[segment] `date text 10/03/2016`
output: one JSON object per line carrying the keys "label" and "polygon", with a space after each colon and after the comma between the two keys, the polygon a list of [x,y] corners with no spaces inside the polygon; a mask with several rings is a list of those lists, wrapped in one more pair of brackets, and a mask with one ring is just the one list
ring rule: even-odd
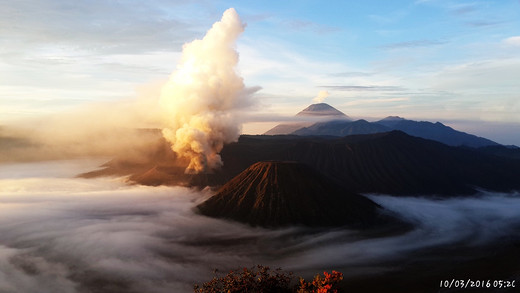
{"label": "date text 10/03/2016", "polygon": [[483,280],[461,279],[453,279],[449,280],[440,280],[440,288],[492,288],[496,289],[507,288],[515,288],[516,284],[515,285],[516,280]]}

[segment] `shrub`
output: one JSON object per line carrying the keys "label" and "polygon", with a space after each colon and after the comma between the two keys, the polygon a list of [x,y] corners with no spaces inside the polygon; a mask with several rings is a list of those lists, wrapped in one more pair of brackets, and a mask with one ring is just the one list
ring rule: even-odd
{"label": "shrub", "polygon": [[227,275],[221,277],[215,276],[211,281],[204,283],[201,288],[198,284],[194,286],[194,292],[199,293],[240,293],[244,292],[251,293],[287,293],[291,292],[302,293],[338,293],[337,285],[343,278],[342,273],[335,271],[331,273],[324,272],[323,278],[320,274],[315,276],[312,282],[307,282],[302,278],[299,279],[299,283],[293,286],[291,285],[292,277],[292,273],[285,273],[279,268],[271,272],[270,267],[258,265],[249,269],[245,267],[241,270],[230,271]]}
{"label": "shrub", "polygon": [[343,278],[342,273],[333,270],[332,273],[323,272],[324,276],[317,274],[314,278],[312,282],[307,282],[302,278],[300,278],[300,283],[296,293],[336,293],[339,291],[336,287]]}

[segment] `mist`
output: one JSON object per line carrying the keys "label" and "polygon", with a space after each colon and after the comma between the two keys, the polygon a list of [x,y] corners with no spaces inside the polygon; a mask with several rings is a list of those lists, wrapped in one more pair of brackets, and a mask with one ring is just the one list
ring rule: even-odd
{"label": "mist", "polygon": [[136,92],[136,96],[114,101],[107,101],[86,104],[79,108],[69,109],[62,111],[0,126],[0,162],[38,161],[60,159],[66,159],[97,156],[106,158],[124,154],[135,159],[156,146],[161,135],[158,131],[154,132],[153,129],[159,129],[163,126],[158,101],[163,82],[155,82],[140,87]]}
{"label": "mist", "polygon": [[260,264],[276,267],[306,276],[325,270],[342,269],[347,278],[361,274],[369,275],[396,269],[396,263],[406,262],[408,257],[436,248],[457,247],[479,247],[506,238],[514,237],[514,229],[520,228],[520,199],[517,194],[494,194],[482,192],[478,197],[448,199],[402,198],[380,195],[370,195],[371,199],[413,224],[415,228],[408,232],[392,236],[372,236],[346,229],[309,229],[301,227],[291,227],[273,230],[252,227],[234,222],[201,216],[194,212],[194,207],[212,194],[210,190],[198,191],[180,187],[153,187],[125,184],[123,178],[78,179],[74,175],[98,165],[100,161],[74,160],[0,165],[0,292],[191,292],[193,284],[211,280],[214,268],[223,271]]}

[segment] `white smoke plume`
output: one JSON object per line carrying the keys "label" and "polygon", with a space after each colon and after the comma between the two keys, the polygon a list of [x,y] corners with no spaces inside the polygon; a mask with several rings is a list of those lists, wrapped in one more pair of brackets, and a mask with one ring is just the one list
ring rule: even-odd
{"label": "white smoke plume", "polygon": [[321,103],[330,95],[328,91],[326,90],[323,90],[319,91],[318,95],[314,98],[313,99],[314,102]]}
{"label": "white smoke plume", "polygon": [[239,58],[238,53],[235,48],[235,43],[240,34],[244,31],[245,26],[234,9],[230,8],[224,12],[221,20],[215,23],[202,40],[197,40],[184,45],[182,56],[176,70],[172,73],[168,82],[163,88],[160,99],[160,104],[164,111],[167,126],[163,130],[163,136],[172,144],[172,149],[180,156],[191,160],[185,172],[192,173],[209,172],[220,167],[222,163],[219,153],[225,143],[236,141],[241,131],[241,126],[236,111],[248,105],[248,99],[254,90],[245,88],[243,80],[237,73],[236,68]]}

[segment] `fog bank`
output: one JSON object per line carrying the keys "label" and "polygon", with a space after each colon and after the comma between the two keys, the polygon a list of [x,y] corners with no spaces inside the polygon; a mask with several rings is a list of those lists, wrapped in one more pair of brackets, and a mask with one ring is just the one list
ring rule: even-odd
{"label": "fog bank", "polygon": [[405,261],[410,254],[437,247],[478,246],[506,237],[513,237],[513,229],[520,227],[520,199],[518,195],[498,194],[483,194],[478,197],[440,200],[421,198],[401,198],[371,194],[372,199],[417,225],[416,229],[401,235],[389,237],[366,237],[354,231],[338,229],[318,231],[295,227],[276,230],[253,228],[242,224],[204,217],[193,212],[193,207],[199,202],[211,195],[209,191],[197,191],[179,187],[149,187],[123,184],[121,178],[81,179],[71,177],[98,162],[83,161],[58,161],[40,163],[0,165],[0,292],[191,292],[194,283],[201,283],[210,279],[215,268],[223,272],[234,268],[262,264],[298,273],[311,271],[317,273],[324,269],[352,268],[344,274],[370,274],[390,269],[387,263]]}

